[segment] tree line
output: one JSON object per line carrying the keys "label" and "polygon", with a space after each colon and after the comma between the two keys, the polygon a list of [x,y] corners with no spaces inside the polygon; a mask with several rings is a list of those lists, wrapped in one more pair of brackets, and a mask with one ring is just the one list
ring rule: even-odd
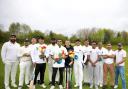
{"label": "tree line", "polygon": [[18,42],[22,43],[24,40],[26,38],[31,39],[29,38],[43,36],[46,40],[45,39],[46,43],[49,43],[51,38],[61,39],[62,41],[69,40],[73,43],[74,43],[76,39],[80,39],[82,43],[85,39],[88,39],[90,41],[94,41],[94,40],[98,42],[101,41],[105,44],[109,42],[111,42],[113,44],[118,44],[116,43],[121,42],[125,45],[128,45],[128,32],[124,30],[122,31],[115,31],[111,29],[101,28],[87,28],[79,29],[76,33],[69,37],[62,34],[58,34],[52,31],[48,30],[45,32],[41,32],[40,30],[32,29],[31,28],[29,25],[23,24],[17,22],[15,23],[11,23],[9,27],[9,30],[8,31],[4,31],[4,30],[0,28],[0,43],[2,43],[6,41],[8,41],[8,39],[11,33],[12,34],[16,34],[17,36],[17,38]]}

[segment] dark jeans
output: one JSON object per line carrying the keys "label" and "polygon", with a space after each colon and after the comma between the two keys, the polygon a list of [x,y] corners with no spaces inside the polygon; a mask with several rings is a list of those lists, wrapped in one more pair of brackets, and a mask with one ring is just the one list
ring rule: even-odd
{"label": "dark jeans", "polygon": [[59,71],[59,77],[60,75],[59,81],[59,85],[62,85],[63,83],[63,74],[64,68],[63,67],[59,68],[55,68],[53,67],[52,82],[52,85],[56,86],[55,85],[55,80],[58,69]]}
{"label": "dark jeans", "polygon": [[44,76],[46,67],[46,63],[42,63],[40,64],[36,64],[35,72],[34,85],[36,84],[37,77],[40,72],[40,84],[43,84],[44,82]]}

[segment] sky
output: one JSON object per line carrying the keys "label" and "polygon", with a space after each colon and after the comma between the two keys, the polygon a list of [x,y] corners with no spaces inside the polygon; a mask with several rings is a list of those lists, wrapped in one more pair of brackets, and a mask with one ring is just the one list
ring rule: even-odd
{"label": "sky", "polygon": [[108,28],[116,30],[127,30],[128,28],[128,0],[0,0],[0,25],[4,27],[4,30],[8,30],[9,25],[13,22],[16,22],[28,24],[33,30],[35,29],[43,31],[41,32],[46,32],[47,30],[51,30],[57,33],[61,33],[66,35],[70,35],[74,33],[78,30],[84,28],[94,28],[92,27],[101,28]]}

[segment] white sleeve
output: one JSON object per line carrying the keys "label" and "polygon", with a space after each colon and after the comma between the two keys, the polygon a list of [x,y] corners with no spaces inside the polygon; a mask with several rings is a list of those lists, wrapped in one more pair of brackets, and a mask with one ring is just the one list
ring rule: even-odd
{"label": "white sleeve", "polygon": [[35,55],[35,53],[36,47],[32,49],[30,53],[32,60],[32,62],[36,62]]}
{"label": "white sleeve", "polygon": [[18,56],[18,57],[22,57],[23,56],[22,52],[22,48],[21,46],[18,50],[18,54],[17,52]]}
{"label": "white sleeve", "polygon": [[5,44],[7,43],[3,44],[1,51],[1,55],[3,63],[5,63],[7,50],[7,44]]}
{"label": "white sleeve", "polygon": [[123,57],[124,57],[128,56],[126,55],[126,51],[123,51]]}
{"label": "white sleeve", "polygon": [[46,58],[48,58],[50,53],[50,52],[48,45],[45,51]]}
{"label": "white sleeve", "polygon": [[67,49],[65,48],[64,47],[65,55],[68,55]]}

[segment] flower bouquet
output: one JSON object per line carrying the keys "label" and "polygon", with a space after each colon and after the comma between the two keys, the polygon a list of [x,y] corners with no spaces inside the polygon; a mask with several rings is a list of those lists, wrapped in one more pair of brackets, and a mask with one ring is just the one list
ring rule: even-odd
{"label": "flower bouquet", "polygon": [[54,55],[54,59],[56,63],[57,62],[59,64],[63,63],[62,62],[62,59],[65,59],[65,54],[63,49],[62,52],[56,55]]}
{"label": "flower bouquet", "polygon": [[46,49],[46,46],[39,46],[39,50],[41,54],[39,55],[40,59],[44,59],[46,56],[45,57],[44,53]]}

